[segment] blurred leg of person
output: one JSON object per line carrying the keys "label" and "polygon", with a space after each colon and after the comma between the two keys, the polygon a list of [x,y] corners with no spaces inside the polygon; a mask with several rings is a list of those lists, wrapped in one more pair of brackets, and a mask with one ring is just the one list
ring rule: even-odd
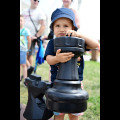
{"label": "blurred leg of person", "polygon": [[27,76],[27,65],[26,67],[27,54],[26,52],[23,52],[22,65],[23,71],[22,69],[23,73],[23,78],[25,79]]}
{"label": "blurred leg of person", "polygon": [[27,58],[26,62],[27,68],[30,67],[30,63]]}
{"label": "blurred leg of person", "polygon": [[69,118],[69,120],[79,120],[79,117],[71,114],[68,114]]}
{"label": "blurred leg of person", "polygon": [[32,67],[29,61],[28,62],[28,58],[26,61],[27,71],[27,77],[31,76],[30,75],[30,73],[31,75],[34,69],[33,65]]}
{"label": "blurred leg of person", "polygon": [[20,82],[22,79],[21,80],[22,74],[21,64],[20,67]]}
{"label": "blurred leg of person", "polygon": [[27,78],[27,68],[26,64],[22,64],[23,72],[23,77],[24,79]]}
{"label": "blurred leg of person", "polygon": [[29,77],[29,76],[33,71],[34,70],[33,63],[33,58],[35,47],[34,43],[35,45],[35,43],[32,42],[31,46],[27,55],[27,63],[26,61],[27,65],[27,77]]}
{"label": "blurred leg of person", "polygon": [[26,105],[24,104],[20,104],[20,120],[26,120],[23,116],[24,110],[25,112]]}
{"label": "blurred leg of person", "polygon": [[30,64],[30,66],[33,66],[33,56],[35,53],[34,54],[35,48],[35,42],[32,42],[31,46],[29,50],[29,53],[27,54],[27,58]]}
{"label": "blurred leg of person", "polygon": [[64,120],[64,118],[65,114],[61,115],[54,115],[54,120]]}
{"label": "blurred leg of person", "polygon": [[39,48],[37,42],[35,44],[35,54],[36,56]]}
{"label": "blurred leg of person", "polygon": [[28,58],[28,60],[30,64],[30,66],[33,66],[33,55],[29,55]]}
{"label": "blurred leg of person", "polygon": [[[27,53],[24,51],[20,51],[20,77],[22,77],[21,73],[22,74],[21,72],[23,72],[23,78],[25,79],[27,76],[27,69],[26,65]],[[23,70],[21,68],[22,66]],[[22,80],[22,78],[19,79]]]}
{"label": "blurred leg of person", "polygon": [[34,71],[34,67],[32,66],[31,66],[27,68],[27,77],[29,77],[32,73]]}

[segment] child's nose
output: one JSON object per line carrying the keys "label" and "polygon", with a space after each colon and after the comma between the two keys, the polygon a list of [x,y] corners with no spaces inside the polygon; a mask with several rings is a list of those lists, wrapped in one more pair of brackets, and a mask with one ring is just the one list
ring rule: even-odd
{"label": "child's nose", "polygon": [[65,31],[64,28],[65,27],[60,27],[60,31]]}

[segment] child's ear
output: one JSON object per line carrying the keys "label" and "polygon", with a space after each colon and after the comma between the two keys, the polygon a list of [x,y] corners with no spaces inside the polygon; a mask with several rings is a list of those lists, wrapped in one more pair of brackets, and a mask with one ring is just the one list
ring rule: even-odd
{"label": "child's ear", "polygon": [[75,28],[76,27],[72,26],[72,30],[75,30]]}

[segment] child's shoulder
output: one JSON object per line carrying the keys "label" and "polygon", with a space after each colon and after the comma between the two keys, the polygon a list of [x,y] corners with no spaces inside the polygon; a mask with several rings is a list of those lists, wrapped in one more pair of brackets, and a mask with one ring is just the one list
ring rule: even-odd
{"label": "child's shoulder", "polygon": [[24,27],[23,29],[24,29],[23,33],[26,34],[30,34],[30,30],[28,28]]}
{"label": "child's shoulder", "polygon": [[24,31],[26,32],[30,32],[30,30],[28,28],[24,27]]}
{"label": "child's shoulder", "polygon": [[54,39],[49,39],[49,42],[54,42]]}
{"label": "child's shoulder", "polygon": [[48,47],[49,46],[53,47],[54,45],[54,39],[50,39],[48,43]]}
{"label": "child's shoulder", "polygon": [[25,27],[24,28],[25,31],[29,31],[29,29]]}

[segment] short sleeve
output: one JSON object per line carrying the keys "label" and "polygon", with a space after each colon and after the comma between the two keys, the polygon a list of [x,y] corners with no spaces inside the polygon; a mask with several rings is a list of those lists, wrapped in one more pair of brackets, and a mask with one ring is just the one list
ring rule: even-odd
{"label": "short sleeve", "polygon": [[31,34],[30,35],[30,30],[26,28],[26,36],[30,36]]}
{"label": "short sleeve", "polygon": [[46,56],[49,55],[53,55],[54,57],[56,53],[54,51],[54,39],[51,39],[48,43],[45,53],[44,58],[46,61]]}

